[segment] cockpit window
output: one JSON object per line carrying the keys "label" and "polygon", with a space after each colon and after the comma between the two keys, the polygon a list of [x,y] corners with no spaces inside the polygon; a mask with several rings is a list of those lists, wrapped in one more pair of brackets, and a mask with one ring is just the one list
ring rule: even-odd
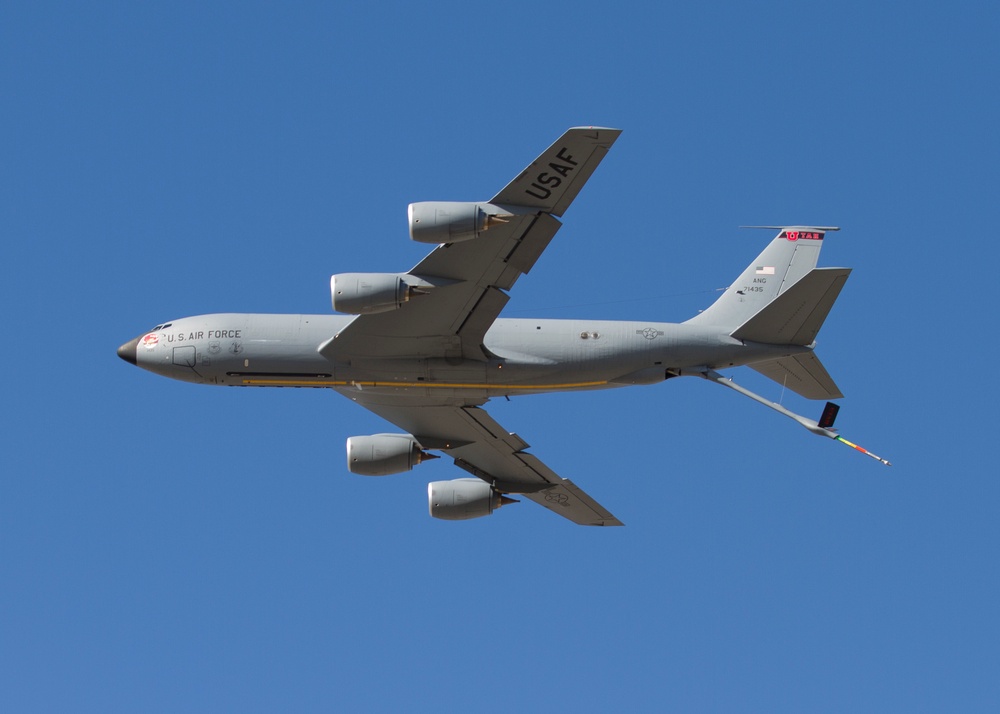
{"label": "cockpit window", "polygon": [[168,328],[172,326],[172,323],[165,323],[167,324],[158,325],[153,327],[150,331],[150,332],[154,332],[162,330]]}

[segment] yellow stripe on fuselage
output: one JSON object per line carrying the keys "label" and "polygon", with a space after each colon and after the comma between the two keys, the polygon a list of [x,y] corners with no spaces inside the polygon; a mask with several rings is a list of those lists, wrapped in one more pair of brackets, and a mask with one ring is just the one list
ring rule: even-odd
{"label": "yellow stripe on fuselage", "polygon": [[608,385],[606,381],[599,381],[553,384],[527,384],[523,385],[474,383],[454,383],[421,381],[417,382],[386,382],[364,381],[275,379],[243,379],[243,386],[321,387],[336,387],[341,386],[367,388],[435,388],[497,390],[505,391],[526,390],[548,390],[575,389]]}

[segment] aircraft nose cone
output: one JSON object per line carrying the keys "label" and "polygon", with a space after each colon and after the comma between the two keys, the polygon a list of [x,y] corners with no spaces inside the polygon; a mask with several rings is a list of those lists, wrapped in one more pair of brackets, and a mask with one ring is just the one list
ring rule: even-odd
{"label": "aircraft nose cone", "polygon": [[134,365],[137,365],[137,347],[139,340],[138,336],[128,342],[120,346],[117,350],[117,355],[122,359]]}

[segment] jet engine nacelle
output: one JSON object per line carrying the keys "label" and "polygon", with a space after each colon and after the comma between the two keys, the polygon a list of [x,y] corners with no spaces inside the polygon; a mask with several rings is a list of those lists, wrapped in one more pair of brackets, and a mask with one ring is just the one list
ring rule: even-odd
{"label": "jet engine nacelle", "polygon": [[459,242],[476,238],[483,232],[496,225],[506,223],[512,217],[510,213],[500,207],[489,204],[458,202],[419,202],[408,205],[408,218],[410,235],[413,241],[436,244]]}
{"label": "jet engine nacelle", "polygon": [[332,306],[335,311],[350,314],[364,314],[384,312],[397,309],[415,294],[415,289],[398,274],[366,273],[335,274],[331,278],[331,286]]}
{"label": "jet engine nacelle", "polygon": [[404,434],[377,434],[369,436],[354,436],[347,439],[347,467],[352,473],[369,476],[383,476],[411,470],[416,465],[428,459],[439,458],[423,451],[418,443],[412,436]]}
{"label": "jet engine nacelle", "polygon": [[433,517],[445,520],[465,520],[489,515],[495,510],[506,504],[518,502],[502,495],[492,488],[490,484],[477,478],[463,478],[455,480],[431,482],[428,486],[429,513]]}

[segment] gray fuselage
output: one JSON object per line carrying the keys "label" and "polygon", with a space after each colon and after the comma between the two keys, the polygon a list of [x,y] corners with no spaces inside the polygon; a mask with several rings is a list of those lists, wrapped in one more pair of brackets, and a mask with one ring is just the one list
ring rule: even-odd
{"label": "gray fuselage", "polygon": [[701,325],[628,321],[497,319],[483,341],[488,359],[476,360],[433,357],[379,358],[333,353],[332,361],[318,350],[355,318],[350,316],[223,313],[176,319],[122,346],[118,353],[138,366],[161,375],[189,382],[235,386],[318,387],[354,387],[405,396],[429,396],[484,399],[497,396],[607,388],[664,381],[668,371],[702,367],[719,369],[810,351],[807,347],[768,345],[732,339],[724,328]]}

